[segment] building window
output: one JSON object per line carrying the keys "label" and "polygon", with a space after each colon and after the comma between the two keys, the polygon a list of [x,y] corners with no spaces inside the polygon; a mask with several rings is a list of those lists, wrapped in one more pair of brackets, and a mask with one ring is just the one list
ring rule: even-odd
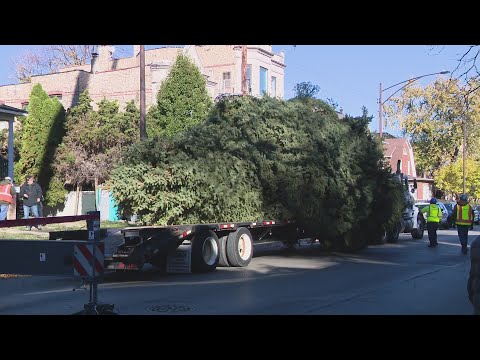
{"label": "building window", "polygon": [[408,161],[407,164],[408,168],[407,169],[408,175],[411,175],[410,166],[410,161]]}
{"label": "building window", "polygon": [[231,73],[229,72],[224,72],[223,75],[223,87],[222,92],[230,92],[231,90]]}
{"label": "building window", "polygon": [[247,93],[251,95],[252,90],[251,81],[251,77],[252,71],[251,66],[252,68],[251,64],[247,64],[247,75],[246,73],[247,81]]}
{"label": "building window", "polygon": [[433,194],[432,189],[431,191],[431,186],[422,186],[423,188],[423,199],[429,199],[431,198],[431,194]]}
{"label": "building window", "polygon": [[49,93],[49,97],[52,98],[56,97],[60,102],[62,99],[62,93],[58,92],[51,92],[53,93]]}
{"label": "building window", "polygon": [[407,150],[404,146],[403,151],[403,155],[407,155]]}
{"label": "building window", "polygon": [[29,103],[27,102],[22,102],[21,104],[21,108],[24,110],[28,111],[28,107]]}
{"label": "building window", "polygon": [[276,97],[276,77],[272,76],[271,79],[271,95],[272,97]]}
{"label": "building window", "polygon": [[260,67],[260,83],[259,90],[260,95],[264,95],[268,93],[267,84],[268,75],[268,71],[266,68]]}

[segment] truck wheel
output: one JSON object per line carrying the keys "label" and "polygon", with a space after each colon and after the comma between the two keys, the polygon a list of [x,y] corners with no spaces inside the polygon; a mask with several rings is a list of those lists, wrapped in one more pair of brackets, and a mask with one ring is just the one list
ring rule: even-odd
{"label": "truck wheel", "polygon": [[247,228],[242,227],[233,232],[228,235],[227,242],[227,255],[228,261],[231,266],[238,267],[246,267],[250,262],[252,258],[253,252],[253,243],[252,236],[250,232]]}
{"label": "truck wheel", "polygon": [[192,271],[197,273],[204,272],[210,272],[215,270],[219,261],[219,255],[218,236],[211,230],[204,230],[194,235],[192,239],[191,257]]}
{"label": "truck wheel", "polygon": [[218,239],[219,251],[219,259],[218,266],[225,267],[229,267],[230,265],[228,261],[226,247],[227,249],[227,240],[228,236],[224,236]]}
{"label": "truck wheel", "polygon": [[425,220],[422,215],[422,218],[419,217],[417,221],[418,225],[418,226],[416,229],[412,230],[411,234],[413,239],[422,239],[424,235],[424,231],[426,226],[425,221]]}
{"label": "truck wheel", "polygon": [[389,243],[394,243],[398,242],[399,237],[401,229],[401,225],[400,223],[396,223],[392,229],[388,229],[386,232],[386,241]]}

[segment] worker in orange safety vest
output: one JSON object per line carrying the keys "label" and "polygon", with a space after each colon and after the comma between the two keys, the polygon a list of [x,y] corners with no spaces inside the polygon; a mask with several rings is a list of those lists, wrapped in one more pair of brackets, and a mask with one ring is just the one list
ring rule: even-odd
{"label": "worker in orange safety vest", "polygon": [[6,177],[0,181],[0,221],[6,220],[8,212],[9,206],[13,201],[14,196],[16,196],[16,191],[12,183],[11,177]]}
{"label": "worker in orange safety vest", "polygon": [[463,254],[468,254],[468,233],[469,229],[473,229],[473,223],[474,219],[473,210],[472,206],[468,202],[468,198],[466,194],[462,194],[459,200],[455,206],[453,210],[452,219],[452,223],[457,226],[457,230],[462,249],[461,250]]}

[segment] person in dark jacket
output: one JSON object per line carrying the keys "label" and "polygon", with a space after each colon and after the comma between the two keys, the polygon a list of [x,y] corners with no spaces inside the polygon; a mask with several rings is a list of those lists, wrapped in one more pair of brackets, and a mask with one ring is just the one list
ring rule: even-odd
{"label": "person in dark jacket", "polygon": [[[23,200],[24,219],[28,219],[30,211],[32,212],[33,216],[37,218],[39,217],[38,208],[43,194],[41,188],[38,183],[34,182],[34,177],[30,175],[26,177],[26,181],[20,188],[20,196]],[[41,229],[41,225],[35,226],[39,231]],[[27,226],[26,229],[31,231],[31,226]]]}
{"label": "person in dark jacket", "polygon": [[473,306],[474,310],[474,315],[480,315],[480,235],[471,243],[471,264],[467,287],[469,299]]}

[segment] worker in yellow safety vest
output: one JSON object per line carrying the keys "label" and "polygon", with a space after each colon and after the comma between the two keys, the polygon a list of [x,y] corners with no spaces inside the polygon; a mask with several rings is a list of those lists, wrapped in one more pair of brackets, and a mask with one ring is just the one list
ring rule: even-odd
{"label": "worker in yellow safety vest", "polygon": [[433,248],[438,247],[437,235],[437,231],[439,227],[439,224],[442,218],[442,212],[441,208],[437,204],[437,199],[434,197],[432,197],[429,206],[425,206],[421,211],[427,214],[427,228],[430,245],[429,243],[428,247]]}
{"label": "worker in yellow safety vest", "polygon": [[473,223],[474,219],[472,206],[468,202],[468,198],[466,194],[462,194],[459,200],[455,206],[453,210],[452,223],[457,226],[457,230],[459,238],[462,248],[461,250],[463,254],[468,254],[468,233],[469,229],[473,229]]}

